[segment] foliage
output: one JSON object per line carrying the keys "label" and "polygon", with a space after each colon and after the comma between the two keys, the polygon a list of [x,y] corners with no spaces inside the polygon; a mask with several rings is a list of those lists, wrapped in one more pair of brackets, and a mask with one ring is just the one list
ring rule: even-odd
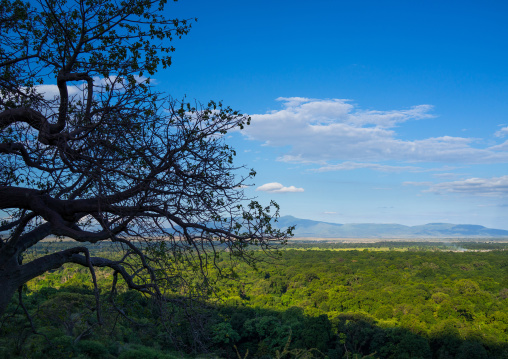
{"label": "foliage", "polygon": [[[311,355],[316,358],[502,358],[508,354],[508,337],[507,294],[508,276],[505,252],[371,251],[287,250],[280,261],[257,263],[256,269],[240,263],[235,269],[238,279],[217,283],[216,291],[223,300],[209,300],[201,305],[184,310],[174,303],[166,308],[171,309],[170,320],[162,321],[155,301],[128,290],[125,284],[119,283],[114,303],[126,316],[122,316],[105,297],[102,303],[105,320],[104,326],[94,325],[93,306],[93,287],[84,275],[86,270],[74,264],[30,281],[24,299],[40,333],[45,335],[51,344],[41,335],[34,335],[22,311],[5,321],[0,329],[0,347],[11,357],[28,356],[37,351],[48,357],[63,355],[86,355],[83,349],[100,351],[106,348],[113,357],[145,356],[150,357],[173,356],[175,350],[198,353],[205,348],[195,345],[193,331],[201,330],[200,338],[207,343],[206,349],[218,357],[231,358],[243,357],[254,358],[294,357],[298,355]],[[66,310],[49,321],[53,303],[68,297],[69,303]],[[105,283],[111,280],[111,272],[101,269],[96,272],[100,282]],[[64,325],[69,318],[81,318],[71,335]],[[196,311],[190,316],[202,318],[200,329],[191,324],[187,310]],[[86,323],[90,324],[90,330],[80,337],[84,329],[75,330]],[[77,295],[90,299],[81,302],[71,300]],[[169,322],[173,329],[169,331],[163,326]],[[224,266],[227,258],[221,258]]]}
{"label": "foliage", "polygon": [[[271,224],[278,216],[278,207],[274,202],[266,207],[245,197],[243,188],[256,173],[234,165],[235,150],[224,142],[227,131],[248,125],[250,118],[211,100],[207,105],[177,101],[165,94],[157,92],[150,77],[171,64],[172,39],[187,34],[191,24],[188,19],[167,19],[164,0],[131,0],[118,2],[113,0],[41,0],[30,2],[19,0],[0,0],[0,153],[3,165],[0,171],[0,208],[3,212],[0,231],[5,233],[0,239],[0,314],[4,311],[14,292],[29,280],[68,263],[76,263],[88,269],[94,282],[97,320],[102,322],[95,269],[107,267],[114,271],[114,279],[110,282],[113,295],[119,276],[132,288],[163,300],[176,291],[195,298],[208,293],[209,289],[206,267],[215,261],[219,252],[228,252],[233,259],[251,260],[247,248],[251,243],[269,250],[274,243],[283,243],[292,232],[275,229]],[[51,236],[73,238],[72,246],[28,260],[25,251]],[[114,242],[117,258],[91,256],[87,244]],[[188,283],[190,270],[194,281]]]}

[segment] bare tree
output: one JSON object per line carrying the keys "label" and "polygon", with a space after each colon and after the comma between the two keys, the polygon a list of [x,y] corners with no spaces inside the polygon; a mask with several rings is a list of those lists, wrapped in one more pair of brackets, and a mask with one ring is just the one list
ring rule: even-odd
{"label": "bare tree", "polygon": [[[154,90],[149,78],[161,66],[165,69],[171,62],[171,39],[186,34],[191,26],[188,20],[166,19],[162,14],[166,0],[41,0],[31,4],[16,0],[0,0],[0,149],[1,159],[0,182],[0,232],[4,234],[0,240],[0,314],[4,311],[14,292],[28,280],[68,263],[76,263],[89,268],[95,285],[94,267],[109,267],[114,271],[115,281],[120,275],[130,288],[161,297],[177,275],[172,264],[190,260],[204,273],[218,252],[227,250],[233,256],[247,260],[251,258],[247,247],[254,243],[266,249],[287,239],[291,230],[280,231],[271,226],[279,208],[273,202],[267,208],[245,197],[242,189],[255,172],[233,165],[235,151],[224,142],[224,134],[228,131],[248,124],[250,118],[212,101],[205,106],[176,101]],[[22,260],[25,251],[49,236],[62,236],[76,240],[76,246],[27,261]],[[118,258],[91,257],[84,243],[96,243],[109,240],[123,251]]]}

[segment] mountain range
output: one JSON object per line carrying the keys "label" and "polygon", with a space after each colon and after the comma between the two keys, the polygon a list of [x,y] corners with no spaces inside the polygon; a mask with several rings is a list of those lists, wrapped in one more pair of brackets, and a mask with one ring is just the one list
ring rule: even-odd
{"label": "mountain range", "polygon": [[291,216],[283,216],[278,219],[277,227],[282,228],[294,225],[296,226],[294,233],[296,237],[329,238],[493,238],[508,237],[508,230],[486,228],[480,225],[464,224],[436,223],[431,223],[423,225],[410,226],[395,224],[354,223],[344,224],[332,223],[305,219],[301,219]]}

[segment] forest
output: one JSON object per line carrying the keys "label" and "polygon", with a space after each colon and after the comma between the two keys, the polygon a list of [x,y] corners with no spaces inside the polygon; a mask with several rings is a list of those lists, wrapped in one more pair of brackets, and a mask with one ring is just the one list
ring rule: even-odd
{"label": "forest", "polygon": [[[254,251],[257,260],[251,265],[241,262],[234,264],[226,252],[219,257],[217,269],[210,265],[207,299],[192,295],[190,288],[199,284],[191,267],[183,268],[187,273],[187,290],[175,284],[174,300],[168,303],[163,318],[157,301],[131,290],[118,278],[117,293],[103,291],[100,296],[103,325],[98,325],[96,304],[89,270],[72,263],[28,282],[23,291],[12,300],[0,324],[0,358],[195,358],[430,358],[508,358],[508,263],[505,252],[507,243],[460,242],[460,251],[446,243],[387,242],[347,248],[346,244],[294,243],[280,250],[281,256],[268,257],[261,251]],[[64,248],[70,243],[39,243],[30,255],[36,256]],[[113,279],[111,269],[97,269],[96,274],[100,288],[109,288]],[[92,253],[112,252],[114,247],[104,244],[88,247]]]}
{"label": "forest", "polygon": [[[175,47],[197,21],[196,17],[174,13],[166,0],[0,0],[0,329],[0,359],[26,358],[133,359],[209,358],[452,359],[508,358],[508,266],[505,243],[479,243],[470,240],[458,243],[385,242],[369,244],[293,242],[293,223],[277,228],[281,206],[271,198],[262,203],[249,191],[257,171],[234,160],[238,153],[229,142],[229,134],[245,129],[255,118],[216,100],[194,100],[193,95],[171,94],[174,78],[161,72],[171,66]],[[367,121],[354,132],[382,132],[391,139],[392,127],[413,112],[426,117],[417,105],[386,121]],[[272,182],[257,187],[283,192],[304,192],[304,188]],[[251,54],[243,49],[226,47],[223,53],[240,63]],[[194,58],[218,58],[198,45],[191,49]],[[206,42],[222,44],[221,35],[211,33]],[[333,139],[334,144],[344,145],[343,135]],[[492,179],[504,191],[503,179]],[[334,103],[349,106],[344,99]],[[504,136],[506,127],[496,132]]]}

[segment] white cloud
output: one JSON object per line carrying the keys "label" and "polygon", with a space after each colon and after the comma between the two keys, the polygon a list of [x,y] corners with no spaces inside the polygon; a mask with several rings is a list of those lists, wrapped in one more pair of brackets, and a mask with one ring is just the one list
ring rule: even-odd
{"label": "white cloud", "polygon": [[508,126],[506,127],[504,127],[497,131],[495,134],[496,137],[506,137],[504,136],[508,135]]}
{"label": "white cloud", "polygon": [[347,99],[314,99],[294,97],[276,99],[283,102],[283,108],[269,113],[251,115],[252,121],[251,126],[247,126],[242,132],[247,138],[264,142],[264,145],[281,147],[288,146],[291,150],[277,159],[281,162],[317,163],[329,168],[334,161],[368,161],[372,162],[385,161],[468,163],[496,163],[508,161],[508,145],[499,145],[486,148],[478,148],[473,146],[477,139],[447,136],[434,137],[417,140],[405,140],[398,138],[395,130],[398,124],[411,120],[427,119],[433,117],[429,112],[433,107],[429,105],[421,105],[403,110],[382,111],[374,110],[359,110]]}
{"label": "white cloud", "polygon": [[[45,100],[53,100],[54,98],[59,96],[59,90],[56,84],[44,84],[35,86],[37,93],[41,94]],[[123,81],[116,76],[111,76],[108,78],[101,78],[96,75],[93,79],[93,83],[94,87],[103,87],[107,85],[111,86],[114,84],[115,88],[119,89],[123,89]],[[69,97],[74,97],[81,98],[84,94],[85,87],[86,81],[81,81],[69,82],[69,85],[67,87]],[[147,77],[135,75],[134,77],[137,83],[141,83],[149,81],[152,86],[158,83],[155,79],[148,79]]]}
{"label": "white cloud", "polygon": [[297,192],[304,192],[304,188],[297,188],[293,186],[286,187],[281,184],[277,182],[273,182],[271,183],[267,183],[257,188],[256,191],[261,191],[273,193],[278,193]]}
{"label": "white cloud", "polygon": [[452,193],[458,193],[481,196],[504,196],[508,195],[508,176],[500,176],[502,177],[482,178],[473,178],[457,181],[439,183],[435,184],[426,182],[407,182],[404,184],[428,186],[429,188],[424,192],[430,192],[439,194]]}
{"label": "white cloud", "polygon": [[[40,85],[36,86],[37,90],[37,92],[43,95],[43,97],[47,100],[51,100],[58,96],[59,96],[59,91],[57,85]],[[77,86],[67,86],[69,96],[71,97],[76,96],[81,96],[82,92],[82,88]]]}

